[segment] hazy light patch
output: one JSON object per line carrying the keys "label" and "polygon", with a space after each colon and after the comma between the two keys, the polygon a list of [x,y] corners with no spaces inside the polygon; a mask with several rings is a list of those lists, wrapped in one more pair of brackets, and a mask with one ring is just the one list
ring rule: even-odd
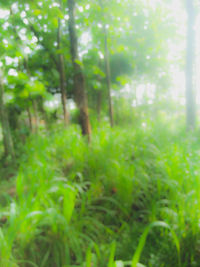
{"label": "hazy light patch", "polygon": [[18,32],[18,33],[21,40],[25,41],[27,39],[26,36],[26,29],[24,28],[22,29]]}
{"label": "hazy light patch", "polygon": [[196,30],[196,40],[195,44],[196,48],[195,55],[195,79],[194,79],[196,94],[196,100],[198,105],[200,105],[200,33],[199,29],[200,25],[200,14],[199,14],[196,19],[195,32]]}
{"label": "hazy light patch", "polygon": [[31,40],[31,43],[37,43],[38,42],[38,38],[35,36],[33,36]]}
{"label": "hazy light patch", "polygon": [[80,43],[84,46],[88,46],[88,45],[91,41],[92,40],[91,35],[89,32],[85,32],[81,35],[80,39]]}
{"label": "hazy light patch", "polygon": [[5,61],[6,65],[10,65],[13,64],[13,59],[10,57],[6,56],[5,59]]}
{"label": "hazy light patch", "polygon": [[[149,15],[149,10],[148,9],[144,9],[143,12],[146,17],[150,16]],[[153,4],[153,1],[150,2]],[[155,5],[155,4],[154,3],[154,5]]]}
{"label": "hazy light patch", "polygon": [[19,61],[18,57],[14,57],[16,58],[12,58],[13,63],[14,65],[18,65]]}
{"label": "hazy light patch", "polygon": [[19,59],[17,57],[13,58],[12,58],[8,56],[7,57],[6,55],[5,60],[6,65],[9,65],[14,64],[14,66],[17,66],[19,61]]}
{"label": "hazy light patch", "polygon": [[100,51],[98,52],[100,59],[104,59],[104,56],[102,52]]}
{"label": "hazy light patch", "polygon": [[149,99],[151,100],[149,100],[146,102],[150,105],[153,104],[153,100]]}
{"label": "hazy light patch", "polygon": [[135,98],[132,103],[133,108],[134,107],[137,107],[137,100]]}
{"label": "hazy light patch", "polygon": [[30,54],[32,52],[30,48],[29,47],[25,47],[24,50],[25,54]]}
{"label": "hazy light patch", "polygon": [[0,9],[0,19],[7,19],[10,13],[9,10]]}
{"label": "hazy light patch", "polygon": [[35,48],[36,50],[40,50],[43,49],[43,45],[42,47],[39,43]]}
{"label": "hazy light patch", "polygon": [[5,22],[2,26],[4,30],[7,30],[8,26],[9,28],[9,23],[7,22]]}
{"label": "hazy light patch", "polygon": [[172,99],[177,100],[175,101],[180,102],[180,100],[185,94],[185,72],[178,69],[177,67],[173,66],[170,69],[172,80],[172,87],[170,91],[171,91],[170,93],[172,97]]}
{"label": "hazy light patch", "polygon": [[67,20],[69,20],[69,15],[68,14],[63,17]]}
{"label": "hazy light patch", "polygon": [[52,100],[49,100],[44,102],[44,106],[49,109],[54,110],[58,108],[59,108],[59,107],[61,104],[61,95],[59,94],[55,94],[52,98]]}
{"label": "hazy light patch", "polygon": [[47,31],[47,25],[46,24],[42,25],[44,26],[44,31]]}
{"label": "hazy light patch", "polygon": [[130,94],[132,89],[130,85],[130,84],[127,83],[121,91],[122,91],[122,93],[126,94],[124,95],[129,95]]}
{"label": "hazy light patch", "polygon": [[21,18],[25,18],[26,16],[26,12],[24,11],[22,11],[20,15]]}
{"label": "hazy light patch", "polygon": [[25,17],[25,19],[23,19],[24,24],[28,25],[28,21]]}
{"label": "hazy light patch", "polygon": [[11,102],[14,98],[15,97],[11,94],[5,93],[4,98],[6,103],[7,103]]}
{"label": "hazy light patch", "polygon": [[85,8],[87,11],[90,7],[90,4],[87,4]]}
{"label": "hazy light patch", "polygon": [[91,47],[90,44],[92,40],[92,38],[90,32],[84,32],[81,36],[79,41],[80,41],[81,46],[80,46],[81,48],[79,52],[80,58],[84,57],[82,56],[88,53],[88,49]]}
{"label": "hazy light patch", "polygon": [[148,127],[147,126],[147,125],[144,121],[142,124],[143,129],[144,128]]}
{"label": "hazy light patch", "polygon": [[79,52],[80,59],[81,57],[81,60],[83,56],[88,53],[88,49],[87,51],[86,49]]}
{"label": "hazy light patch", "polygon": [[81,6],[78,7],[78,8],[81,13],[84,11],[84,8]]}
{"label": "hazy light patch", "polygon": [[76,105],[74,101],[71,99],[70,99],[66,102],[68,102],[67,105],[67,106],[69,110],[73,110],[76,109]]}
{"label": "hazy light patch", "polygon": [[148,104],[153,104],[155,98],[156,86],[155,84],[147,83],[143,83],[134,86],[135,89],[132,89],[132,85],[129,89],[136,91],[134,92],[135,98],[132,103],[132,106],[135,106],[133,107],[147,103]]}
{"label": "hazy light patch", "polygon": [[12,12],[17,13],[18,11],[18,4],[17,3],[13,3],[11,7],[12,11]]}
{"label": "hazy light patch", "polygon": [[180,100],[180,104],[184,106],[185,106],[186,102],[186,99],[183,97],[182,97],[178,100]]}
{"label": "hazy light patch", "polygon": [[3,39],[3,42],[6,47],[8,46],[8,41],[5,39]]}
{"label": "hazy light patch", "polygon": [[17,77],[18,75],[17,71],[16,70],[11,68],[10,70],[9,68],[8,75]]}
{"label": "hazy light patch", "polygon": [[29,79],[33,82],[37,80],[37,77],[32,77]]}
{"label": "hazy light patch", "polygon": [[[27,12],[30,8],[28,4],[25,4],[25,9]],[[39,4],[39,3],[38,2],[38,4]]]}
{"label": "hazy light patch", "polygon": [[[157,5],[163,4],[164,8],[168,9],[169,14],[166,18],[167,21],[175,21],[175,27],[177,27],[174,40],[168,39],[166,42],[168,49],[167,61],[171,64],[169,71],[171,78],[172,84],[168,91],[167,96],[166,93],[162,96],[168,98],[170,97],[182,105],[186,103],[182,100],[185,99],[185,71],[178,66],[177,63],[185,59],[186,43],[184,40],[186,37],[186,24],[187,18],[186,11],[180,0],[173,0],[173,5],[166,4],[161,0],[152,0],[148,2],[150,6],[156,9]],[[166,75],[164,71],[159,74],[159,77]],[[199,33],[199,25],[198,24],[197,30]],[[200,45],[200,38],[199,43]]]}
{"label": "hazy light patch", "polygon": [[53,2],[52,7],[59,7],[59,4],[58,3],[54,3]]}

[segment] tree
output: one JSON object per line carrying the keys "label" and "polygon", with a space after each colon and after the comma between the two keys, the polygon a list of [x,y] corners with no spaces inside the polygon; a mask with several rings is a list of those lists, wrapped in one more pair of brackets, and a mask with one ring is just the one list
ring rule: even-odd
{"label": "tree", "polygon": [[71,54],[72,62],[74,70],[74,74],[73,79],[74,80],[75,100],[79,109],[79,117],[80,123],[82,130],[83,135],[87,135],[89,140],[90,140],[91,136],[91,129],[88,110],[88,102],[85,87],[85,81],[83,73],[79,59],[78,50],[78,43],[76,31],[75,14],[75,1],[73,0],[68,0],[69,18],[69,24],[68,22],[69,30],[70,42]]}
{"label": "tree", "polygon": [[[66,126],[69,124],[69,117],[66,106],[67,98],[66,89],[67,85],[66,81],[66,77],[64,60],[64,56],[61,49],[62,49],[61,44],[62,33],[61,28],[61,20],[62,19],[58,18],[58,28],[57,39],[58,57],[58,66],[60,79],[61,97],[63,109],[64,118],[64,122]],[[62,8],[62,0],[59,0],[60,8],[61,10]]]}
{"label": "tree", "polygon": [[187,24],[187,38],[186,59],[186,124],[188,129],[194,129],[195,127],[196,116],[195,113],[195,98],[194,93],[193,78],[194,58],[194,47],[195,39],[194,26],[195,20],[194,1],[192,0],[186,0],[186,4],[187,16],[188,19]]}
{"label": "tree", "polygon": [[4,102],[4,89],[2,73],[0,70],[0,117],[2,128],[3,135],[4,151],[6,157],[10,155],[13,160],[15,156],[14,150],[12,138],[10,131],[10,130],[7,111]]}
{"label": "tree", "polygon": [[[108,95],[109,112],[110,124],[112,128],[114,125],[113,109],[111,93],[111,79],[110,62],[109,56],[108,39],[108,33],[106,25],[104,21],[103,20],[103,25],[104,43],[104,56],[105,68],[106,80]],[[101,8],[103,13],[103,18],[104,16],[104,9],[103,0],[99,0]]]}
{"label": "tree", "polygon": [[[62,41],[62,30],[61,19],[63,18],[62,1],[63,0],[59,0],[58,6],[50,0],[45,3],[41,3],[39,7],[36,3],[35,5],[33,14],[30,12],[28,12],[29,28],[37,38],[39,43],[43,48],[48,55],[49,59],[53,62],[58,73],[59,79],[59,83],[63,113],[65,127],[69,124],[69,115],[66,104],[67,104],[67,85],[65,65],[64,55]],[[37,18],[39,14],[42,18],[41,20]],[[49,68],[54,69],[51,63]],[[49,6],[51,6],[51,15],[49,10]],[[54,48],[56,42],[57,44],[56,49]],[[52,6],[53,3],[56,6]],[[44,72],[47,70],[45,68]]]}

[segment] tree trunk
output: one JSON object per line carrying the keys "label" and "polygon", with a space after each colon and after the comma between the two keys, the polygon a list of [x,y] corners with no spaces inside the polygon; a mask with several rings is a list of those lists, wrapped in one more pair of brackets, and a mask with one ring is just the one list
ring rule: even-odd
{"label": "tree trunk", "polygon": [[[109,114],[110,124],[112,128],[114,126],[114,122],[113,107],[111,93],[111,82],[110,65],[109,53],[108,44],[108,35],[106,25],[103,21],[103,25],[104,43],[104,56],[105,70],[106,78],[107,90],[108,96]],[[105,17],[104,10],[104,6],[102,0],[99,0],[100,5],[103,13],[104,18]]]}
{"label": "tree trunk", "polygon": [[[60,80],[61,98],[63,110],[64,118],[64,123],[66,127],[69,123],[69,116],[66,105],[67,99],[67,95],[66,90],[67,84],[65,74],[65,72],[64,57],[62,52],[60,51],[59,51],[58,58],[58,68]],[[61,39],[62,35],[61,28],[61,21],[59,17],[58,21],[58,25],[57,42],[57,46],[58,50],[62,49],[61,48]],[[60,0],[60,9],[62,9],[62,0]]]}
{"label": "tree trunk", "polygon": [[[29,120],[30,121],[32,122],[30,123],[32,132],[33,132],[37,133],[38,131],[39,121],[37,109],[37,101],[36,99],[31,97],[30,95],[28,99],[32,105],[33,109],[34,117],[34,121],[33,118],[31,115],[30,108],[28,108]],[[24,60],[24,67],[27,72],[27,73],[29,77],[30,79],[31,77],[31,73],[29,67],[28,61],[28,57],[25,57]]]}
{"label": "tree trunk", "polygon": [[113,107],[111,93],[111,83],[110,66],[109,54],[108,45],[107,30],[105,24],[104,27],[104,32],[105,50],[104,57],[105,63],[106,81],[107,84],[108,96],[109,112],[110,124],[112,128],[114,125]]}
{"label": "tree trunk", "polygon": [[89,119],[88,106],[88,101],[87,96],[85,90],[85,85],[84,76],[80,65],[78,61],[79,61],[78,50],[78,45],[76,32],[75,25],[75,14],[74,16],[75,8],[75,1],[73,0],[68,0],[69,16],[69,30],[70,40],[71,54],[74,71],[74,82],[75,98],[75,102],[76,102],[79,109],[79,113],[80,113],[79,117],[83,135],[87,135],[88,136],[88,140],[90,141],[91,135],[91,128]]}
{"label": "tree trunk", "polygon": [[97,93],[97,117],[99,124],[101,120],[101,111],[102,97],[102,92],[100,89]]}
{"label": "tree trunk", "polygon": [[196,112],[195,105],[195,96],[193,83],[193,79],[194,59],[194,52],[195,34],[194,29],[195,19],[194,4],[193,0],[186,0],[186,6],[188,18],[187,29],[187,40],[186,61],[186,124],[188,129],[194,129],[195,127],[196,121],[196,117],[195,110]]}
{"label": "tree trunk", "polygon": [[34,97],[34,99],[32,99],[32,102],[34,114],[34,132],[37,133],[38,133],[39,123],[39,119],[37,107],[37,101]]}
{"label": "tree trunk", "polygon": [[42,96],[41,95],[38,99],[38,103],[37,101],[38,106],[38,110],[41,114],[42,118],[42,122],[46,127],[48,130],[48,116],[46,111],[44,107],[44,100]]}
{"label": "tree trunk", "polygon": [[2,74],[0,71],[0,115],[2,130],[3,134],[4,152],[6,157],[10,155],[13,160],[15,157],[14,148],[12,138],[10,131],[10,129],[8,119],[7,111],[5,107],[3,97],[4,93],[4,89],[3,82]]}
{"label": "tree trunk", "polygon": [[29,125],[31,132],[33,132],[32,118],[31,111],[30,112],[30,108],[28,105],[27,110],[28,117]]}

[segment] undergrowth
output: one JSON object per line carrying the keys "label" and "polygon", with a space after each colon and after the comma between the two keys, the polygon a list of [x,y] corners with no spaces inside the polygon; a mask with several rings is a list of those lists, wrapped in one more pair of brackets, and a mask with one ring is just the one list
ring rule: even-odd
{"label": "undergrowth", "polygon": [[133,266],[165,267],[179,266],[184,267],[197,266],[200,261],[200,188],[199,171],[200,141],[197,133],[187,134],[182,131],[177,132],[167,126],[161,127],[147,123],[140,128],[112,129],[106,126],[98,128],[93,133],[92,142],[89,146],[77,127],[66,129],[58,128],[50,133],[43,132],[39,135],[30,137],[26,144],[24,152],[20,159],[20,165],[16,181],[16,193],[11,198],[5,191],[1,193],[1,198],[0,223],[0,266],[4,267],[19,266],[60,267],[71,266],[84,266],[88,267],[97,266]]}

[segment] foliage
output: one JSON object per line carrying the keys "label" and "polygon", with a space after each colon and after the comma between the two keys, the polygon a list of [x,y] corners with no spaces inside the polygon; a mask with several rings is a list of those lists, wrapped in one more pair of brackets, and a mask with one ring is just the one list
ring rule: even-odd
{"label": "foliage", "polygon": [[[123,130],[119,129],[111,130],[105,126],[98,129],[94,134],[92,143],[89,148],[78,129],[74,128],[46,133],[40,136],[32,136],[26,146],[26,151],[21,159],[16,188],[16,197],[9,199],[10,205],[1,206],[1,218],[7,215],[8,221],[1,229],[1,266],[22,266],[28,266],[29,261],[35,266],[72,266],[76,264],[82,266],[83,262],[88,266],[95,264],[99,266],[121,266],[123,260],[126,267],[134,254],[132,266],[136,266],[138,257],[143,250],[140,261],[146,266],[161,266],[165,261],[165,266],[178,265],[177,248],[181,266],[187,266],[191,263],[198,262],[198,244],[199,228],[198,223],[200,214],[197,195],[199,194],[198,177],[198,137],[182,136],[177,132],[168,131],[166,125],[162,130],[148,124],[147,129],[140,128]],[[171,232],[164,229],[151,230],[150,224],[172,228]],[[114,240],[116,245],[110,246]],[[149,231],[149,236],[146,241],[146,236]],[[164,221],[156,224],[157,220]],[[115,260],[119,261],[113,265]]]}
{"label": "foliage", "polygon": [[[97,266],[120,267],[124,266],[145,267],[199,266],[200,222],[200,198],[199,165],[200,143],[198,131],[186,132],[183,113],[185,106],[170,98],[173,72],[184,67],[183,50],[175,56],[172,43],[179,45],[185,40],[179,31],[178,18],[172,17],[172,4],[167,1],[145,1],[83,0],[75,1],[75,21],[69,17],[68,0],[22,1],[7,0],[3,2],[0,9],[0,70],[3,74],[1,90],[2,115],[0,133],[0,267],[26,267],[30,266],[47,267]],[[2,133],[5,124],[11,133],[15,149],[15,156],[4,157],[5,143]],[[88,119],[87,103],[93,132],[90,144],[77,125]],[[115,128],[109,128],[107,83],[111,83],[109,96],[114,109]],[[70,111],[70,126],[63,127],[63,107]],[[88,100],[84,93],[77,106],[77,92],[81,93],[82,85],[86,85]],[[69,32],[73,25],[77,33],[77,41],[72,30],[71,39],[75,42],[70,46]]]}

